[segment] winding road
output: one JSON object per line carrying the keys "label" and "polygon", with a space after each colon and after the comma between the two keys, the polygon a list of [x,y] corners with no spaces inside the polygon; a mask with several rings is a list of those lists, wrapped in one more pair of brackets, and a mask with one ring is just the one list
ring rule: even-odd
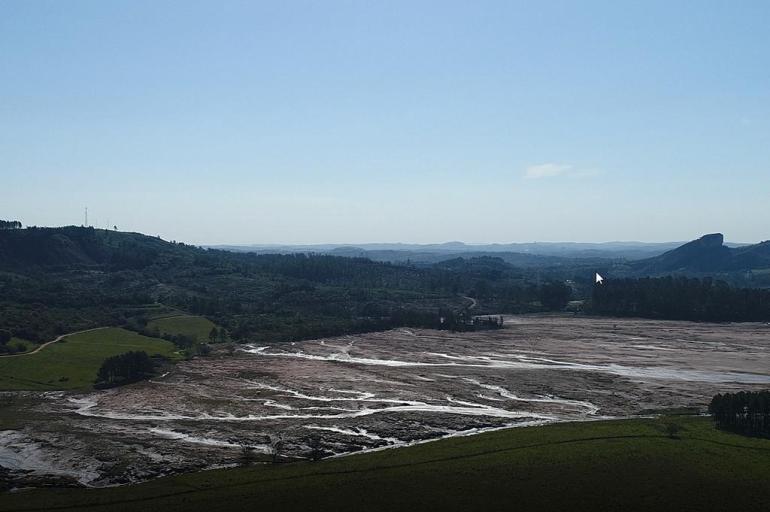
{"label": "winding road", "polygon": [[463,296],[463,298],[471,301],[471,304],[466,307],[469,310],[476,308],[478,304],[478,301],[475,299],[471,297],[467,296]]}

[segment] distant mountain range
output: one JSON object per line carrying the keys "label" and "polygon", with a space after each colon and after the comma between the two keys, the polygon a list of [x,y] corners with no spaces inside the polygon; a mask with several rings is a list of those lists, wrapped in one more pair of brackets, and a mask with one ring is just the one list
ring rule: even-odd
{"label": "distant mountain range", "polygon": [[573,273],[584,273],[593,268],[603,271],[610,277],[631,277],[658,276],[676,274],[697,277],[711,276],[728,281],[737,286],[770,286],[770,241],[754,244],[725,243],[722,233],[709,234],[690,242],[645,243],[641,242],[573,243],[524,243],[473,245],[456,242],[440,244],[389,244],[274,246],[264,245],[240,246],[216,246],[216,248],[239,252],[270,253],[318,253],[400,263],[408,262],[419,265],[430,265],[451,259],[496,258],[516,267],[527,269],[547,269],[567,278]]}
{"label": "distant mountain range", "polygon": [[[723,234],[713,233],[683,244],[674,242],[666,243],[617,242],[599,243],[546,243],[473,245],[456,242],[441,244],[391,244],[276,246],[210,246],[236,253],[277,254],[317,253],[346,257],[363,257],[371,260],[428,266],[454,259],[492,258],[514,267],[534,270],[549,269],[568,280],[574,272],[582,273],[594,269],[606,272],[609,277],[634,277],[679,274],[698,276],[710,275],[731,280],[734,284],[770,286],[770,241],[753,244],[725,244]],[[123,233],[101,230],[87,230],[71,227],[0,230],[0,268],[22,268],[32,266],[88,266],[108,263],[119,266],[136,267],[148,262],[195,253],[194,247],[168,242],[136,233]]]}
{"label": "distant mountain range", "polygon": [[[346,256],[360,256],[379,261],[433,263],[452,257],[497,256],[514,265],[520,266],[559,265],[565,259],[616,259],[639,260],[657,256],[680,246],[685,242],[646,243],[642,242],[614,242],[592,243],[568,242],[546,242],[491,244],[469,244],[455,241],[438,244],[371,243],[363,244],[271,245],[216,245],[208,247],[238,252],[271,253],[319,253]],[[740,247],[747,244],[739,244],[727,243],[731,247]]]}

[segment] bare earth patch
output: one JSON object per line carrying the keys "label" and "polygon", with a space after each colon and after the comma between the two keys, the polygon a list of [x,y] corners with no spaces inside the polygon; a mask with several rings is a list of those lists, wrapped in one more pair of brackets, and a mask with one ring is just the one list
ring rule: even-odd
{"label": "bare earth patch", "polygon": [[26,426],[21,430],[0,432],[0,465],[8,469],[5,480],[23,484],[53,478],[76,485],[109,485],[138,481],[169,473],[238,464],[243,460],[245,445],[257,460],[267,460],[277,435],[283,437],[282,458],[309,457],[314,450],[329,456],[517,425],[635,415],[663,408],[704,407],[716,392],[770,388],[770,326],[759,324],[701,324],[682,322],[549,316],[507,316],[504,330],[473,333],[453,333],[407,329],[294,343],[248,345],[230,357],[222,353],[183,362],[163,378],[117,389],[80,395],[57,393],[40,395],[39,405],[21,412]]}

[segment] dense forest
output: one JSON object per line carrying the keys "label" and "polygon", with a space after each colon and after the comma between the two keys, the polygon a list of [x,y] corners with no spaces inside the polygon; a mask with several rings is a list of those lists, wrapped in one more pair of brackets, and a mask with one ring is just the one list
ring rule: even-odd
{"label": "dense forest", "polygon": [[590,309],[590,313],[615,316],[628,316],[667,319],[705,321],[770,321],[770,289],[735,288],[722,281],[707,278],[701,279],[681,277],[664,277],[660,278],[623,279],[606,280],[603,284],[594,287]]}
{"label": "dense forest", "polygon": [[770,437],[770,391],[747,392],[719,394],[714,396],[709,406],[709,413],[712,414],[717,427],[721,429],[728,430],[746,435]]}
{"label": "dense forest", "polygon": [[138,234],[79,227],[39,228],[0,230],[0,328],[23,340],[44,341],[66,332],[104,325],[143,326],[154,304],[208,317],[227,331],[230,340],[293,340],[406,326],[457,329],[493,328],[492,322],[473,321],[473,315],[562,310],[573,293],[572,287],[543,275],[535,276],[493,257],[459,258],[428,266],[400,265],[355,258],[311,254],[261,255],[204,249]]}

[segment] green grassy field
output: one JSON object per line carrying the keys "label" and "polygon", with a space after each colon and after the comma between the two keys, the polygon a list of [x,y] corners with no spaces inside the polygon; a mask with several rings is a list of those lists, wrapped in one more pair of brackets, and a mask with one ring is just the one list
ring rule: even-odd
{"label": "green grassy field", "polygon": [[118,328],[105,328],[69,336],[63,340],[43,348],[40,352],[18,357],[0,358],[0,390],[53,390],[86,388],[91,387],[101,364],[105,358],[133,350],[142,350],[151,355],[159,354],[172,359],[179,357],[173,344],[163,340],[142,336],[133,332]]}
{"label": "green grassy field", "polygon": [[194,336],[198,342],[209,342],[209,334],[214,326],[216,325],[204,317],[185,315],[181,315],[155,319],[147,323],[147,328],[150,330],[157,328],[161,334]]}
{"label": "green grassy field", "polygon": [[[0,511],[42,510],[139,511],[243,511],[266,510],[403,511],[422,510],[463,511],[476,510],[681,511],[770,510],[770,440],[747,438],[714,430],[708,418],[681,417],[671,420],[643,419],[564,424],[506,430],[324,461],[257,466],[248,468],[208,471],[156,480],[135,486],[93,490],[75,489],[43,489],[0,496]],[[672,420],[682,427],[676,438],[669,438],[664,425]]]}

